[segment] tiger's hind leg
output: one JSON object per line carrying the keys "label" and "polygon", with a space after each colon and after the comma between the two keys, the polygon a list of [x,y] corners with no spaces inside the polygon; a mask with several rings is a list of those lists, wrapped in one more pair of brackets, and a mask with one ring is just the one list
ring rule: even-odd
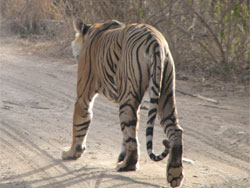
{"label": "tiger's hind leg", "polygon": [[183,178],[183,173],[182,156],[183,152],[182,133],[182,129],[179,124],[177,116],[177,112],[175,98],[175,76],[174,67],[173,63],[169,60],[166,64],[164,69],[163,80],[160,99],[158,109],[162,127],[169,141],[170,149],[167,167],[166,171],[168,184],[170,183],[172,187],[176,187],[180,186]]}
{"label": "tiger's hind leg", "polygon": [[168,161],[167,170],[167,179],[168,183],[170,183],[172,187],[175,187],[180,186],[183,178],[183,174],[182,157],[182,149],[183,151],[182,144],[182,132],[180,131],[176,131],[175,133],[175,137],[170,143],[171,150],[170,153]]}
{"label": "tiger's hind leg", "polygon": [[178,120],[177,120],[175,108],[173,107],[170,112],[170,114],[168,113],[162,121],[162,127],[163,127],[169,141],[170,149],[167,167],[166,171],[168,184],[169,183],[170,183],[172,187],[176,187],[180,186],[183,178],[183,171],[182,156],[183,152],[182,135],[182,130],[178,123]]}
{"label": "tiger's hind leg", "polygon": [[67,160],[73,160],[79,158],[84,151],[86,147],[86,143],[88,130],[91,120],[92,113],[91,104],[94,100],[90,101],[87,97],[86,99],[81,98],[75,103],[75,107],[73,119],[73,137],[72,144],[70,150],[62,152],[62,159]]}
{"label": "tiger's hind leg", "polygon": [[117,170],[120,171],[133,171],[137,169],[138,168],[139,150],[138,134],[139,118],[138,113],[139,115],[139,104],[136,103],[138,102],[131,103],[131,99],[130,101],[129,99],[130,103],[124,103],[120,105],[120,116],[121,128],[123,135],[123,141],[122,150],[120,154],[118,159]]}

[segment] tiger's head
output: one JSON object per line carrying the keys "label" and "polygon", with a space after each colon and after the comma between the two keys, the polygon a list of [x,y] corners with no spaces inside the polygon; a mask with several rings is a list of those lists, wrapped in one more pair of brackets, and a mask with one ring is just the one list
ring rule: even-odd
{"label": "tiger's head", "polygon": [[77,61],[80,55],[81,51],[85,36],[86,35],[88,31],[91,26],[90,24],[84,24],[82,20],[79,18],[77,18],[73,23],[74,29],[76,33],[75,34],[75,38],[73,42],[72,40],[72,50],[73,56],[74,56]]}
{"label": "tiger's head", "polygon": [[113,29],[122,28],[125,26],[124,24],[116,20],[112,20],[102,23],[88,24],[84,24],[84,22],[79,18],[75,19],[75,20],[73,24],[75,32],[76,32],[74,41],[72,41],[72,48],[73,56],[77,59],[75,60],[79,60],[79,56],[80,56],[83,45],[86,42],[88,46],[87,40],[89,42],[95,37],[87,37],[90,36],[95,36],[101,33],[104,33]]}

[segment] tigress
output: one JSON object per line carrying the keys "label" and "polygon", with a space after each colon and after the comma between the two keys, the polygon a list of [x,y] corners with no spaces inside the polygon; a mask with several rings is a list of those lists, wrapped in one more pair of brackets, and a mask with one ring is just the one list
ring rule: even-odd
{"label": "tigress", "polygon": [[[73,123],[73,140],[70,150],[61,154],[63,159],[78,159],[86,148],[86,138],[92,117],[92,108],[94,100],[97,94],[102,94],[110,100],[119,104],[120,127],[123,134],[123,140],[121,152],[118,158],[117,167],[117,171],[129,171],[136,170],[138,165],[139,153],[138,131],[140,104],[147,89],[149,91],[150,99],[150,107],[148,113],[148,118],[146,132],[146,146],[149,157],[154,161],[158,161],[164,158],[169,154],[167,169],[167,180],[173,188],[180,186],[183,178],[182,153],[183,153],[182,134],[183,131],[178,122],[175,95],[175,71],[174,62],[167,43],[163,35],[157,30],[151,26],[146,24],[131,24],[127,25],[115,20],[109,21],[104,23],[86,24],[78,17],[74,22],[74,29],[76,33],[72,46],[73,54],[78,63],[77,88],[77,97],[74,108]],[[167,139],[163,141],[165,149],[160,155],[156,156],[153,151],[153,133],[155,121],[157,115],[159,116],[160,122]]]}

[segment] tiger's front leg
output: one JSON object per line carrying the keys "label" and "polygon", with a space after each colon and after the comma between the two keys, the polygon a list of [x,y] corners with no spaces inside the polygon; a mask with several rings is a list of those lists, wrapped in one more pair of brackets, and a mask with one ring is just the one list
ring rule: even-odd
{"label": "tiger's front leg", "polygon": [[118,163],[122,162],[123,161],[124,161],[126,154],[126,144],[124,138],[123,140],[121,152],[119,155],[118,159]]}
{"label": "tiger's front leg", "polygon": [[73,119],[73,135],[72,144],[70,150],[62,152],[62,159],[67,160],[71,160],[79,158],[84,151],[86,147],[86,142],[88,130],[91,120],[91,116],[92,111],[89,107],[90,102],[88,99],[84,99],[80,99],[79,98],[75,104],[75,107]]}
{"label": "tiger's front leg", "polygon": [[119,156],[117,166],[117,170],[120,171],[133,171],[137,169],[138,168],[139,152],[138,131],[139,122],[139,118],[138,113],[139,115],[138,105],[133,104],[135,105],[127,104],[125,103],[120,106],[120,114],[121,130],[123,134],[123,139],[122,150]]}

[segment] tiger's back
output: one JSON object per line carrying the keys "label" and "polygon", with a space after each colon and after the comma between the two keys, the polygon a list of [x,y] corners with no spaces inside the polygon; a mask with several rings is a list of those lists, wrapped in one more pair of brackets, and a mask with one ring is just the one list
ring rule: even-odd
{"label": "tiger's back", "polygon": [[[119,102],[118,99],[119,93],[117,89],[121,85],[120,81],[122,76],[132,77],[132,75],[124,75],[130,73],[125,71],[130,65],[130,69],[137,70],[143,69],[139,73],[141,77],[145,75],[145,81],[138,84],[142,86],[148,82],[149,77],[147,68],[151,66],[154,51],[152,51],[153,45],[157,43],[163,48],[165,52],[168,50],[167,44],[162,34],[152,27],[145,24],[133,24],[125,26],[125,25],[117,21],[111,21],[104,24],[94,24],[92,30],[94,30],[86,41],[86,48],[83,48],[80,62],[89,62],[89,64],[84,63],[85,68],[89,66],[87,69],[91,68],[93,77],[98,78],[96,81],[99,87],[97,92],[104,94],[108,98],[115,102]],[[134,63],[139,61],[139,65]],[[132,62],[129,65],[128,62]]]}
{"label": "tiger's back", "polygon": [[[86,25],[81,20],[77,20],[74,25],[76,33],[76,38],[72,43],[73,53],[78,62],[77,97],[73,119],[73,140],[71,148],[68,152],[64,152],[62,157],[65,159],[75,159],[80,157],[85,148],[86,138],[92,117],[92,108],[94,99],[97,94],[102,94],[112,101],[120,104],[119,110],[120,124],[123,135],[122,149],[118,159],[117,170],[122,171],[134,170],[137,168],[139,155],[139,147],[138,134],[140,103],[147,89],[150,94],[150,105],[146,132],[147,146],[147,150],[149,155],[152,160],[157,161],[161,160],[170,154],[167,170],[168,182],[174,187],[179,186],[183,177],[182,170],[182,130],[178,122],[175,101],[175,74],[174,63],[167,42],[161,33],[151,26],[144,24],[137,24],[125,25],[117,21],[111,21],[100,24]],[[161,125],[167,138],[164,142],[165,150],[159,155],[155,155],[153,151],[153,133],[155,121],[157,114],[160,120]]]}

